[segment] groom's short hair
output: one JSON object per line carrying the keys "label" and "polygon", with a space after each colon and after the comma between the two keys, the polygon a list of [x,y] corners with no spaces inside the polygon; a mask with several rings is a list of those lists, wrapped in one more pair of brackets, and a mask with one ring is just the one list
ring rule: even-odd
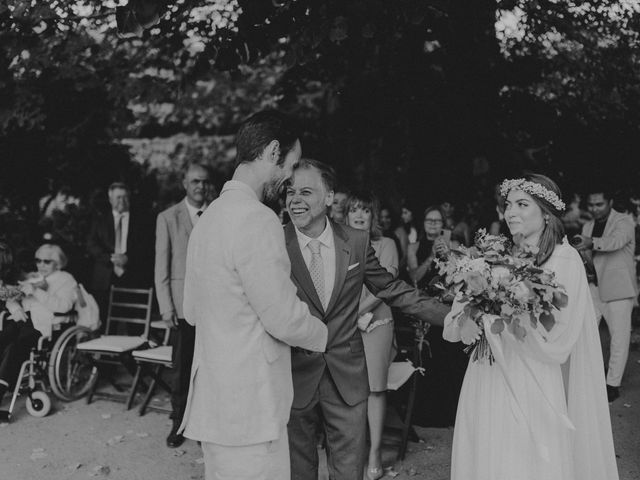
{"label": "groom's short hair", "polygon": [[248,118],[241,124],[236,137],[236,141],[237,155],[235,165],[236,167],[242,163],[248,163],[253,161],[261,155],[264,150],[273,140],[277,140],[280,145],[280,156],[278,161],[278,165],[282,164],[286,156],[294,145],[299,136],[291,119],[286,115],[280,112],[273,110],[265,110],[254,114]]}

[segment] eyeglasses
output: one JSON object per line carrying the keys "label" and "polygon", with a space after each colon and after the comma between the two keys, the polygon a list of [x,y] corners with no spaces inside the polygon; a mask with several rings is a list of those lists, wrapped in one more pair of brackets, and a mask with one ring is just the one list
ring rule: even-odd
{"label": "eyeglasses", "polygon": [[425,218],[424,223],[431,224],[442,224],[443,222],[443,220],[435,219],[426,219]]}
{"label": "eyeglasses", "polygon": [[36,264],[41,264],[49,265],[53,263],[55,261],[51,259],[46,259],[36,258],[34,259]]}

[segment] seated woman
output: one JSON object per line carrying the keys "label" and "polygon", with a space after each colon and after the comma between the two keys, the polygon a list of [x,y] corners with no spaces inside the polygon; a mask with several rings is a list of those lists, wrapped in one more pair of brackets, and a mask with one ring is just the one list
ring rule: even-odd
{"label": "seated woman", "polygon": [[22,303],[25,310],[29,312],[35,328],[44,336],[51,337],[53,331],[59,329],[61,324],[67,323],[72,320],[70,315],[77,298],[77,282],[71,274],[62,270],[67,264],[67,257],[59,246],[52,244],[42,244],[35,253],[35,260],[37,271],[28,275],[26,280],[20,283],[20,287],[25,296]]}
{"label": "seated woman", "polygon": [[5,393],[13,386],[18,376],[22,363],[28,358],[31,348],[35,347],[40,334],[34,327],[29,317],[25,312],[20,303],[22,294],[15,285],[17,278],[14,267],[13,256],[10,248],[5,243],[0,243],[0,403]]}

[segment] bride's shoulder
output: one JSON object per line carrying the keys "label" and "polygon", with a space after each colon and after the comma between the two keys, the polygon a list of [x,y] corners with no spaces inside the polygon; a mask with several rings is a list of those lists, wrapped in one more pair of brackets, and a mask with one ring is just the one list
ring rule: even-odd
{"label": "bride's shoulder", "polygon": [[582,260],[579,254],[575,248],[571,246],[565,236],[561,243],[557,244],[551,257],[554,258],[558,261],[576,262],[582,266]]}

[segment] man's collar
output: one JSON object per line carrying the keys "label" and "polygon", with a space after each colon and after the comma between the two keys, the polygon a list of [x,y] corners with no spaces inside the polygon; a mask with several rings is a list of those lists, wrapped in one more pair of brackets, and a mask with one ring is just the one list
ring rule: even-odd
{"label": "man's collar", "polygon": [[237,190],[242,192],[254,198],[259,201],[256,192],[247,184],[243,182],[236,180],[230,180],[225,183],[223,187],[220,195],[222,195],[225,191],[230,190]]}
{"label": "man's collar", "polygon": [[191,205],[186,196],[184,200],[184,201],[190,214],[193,216],[197,214],[197,212],[206,210],[207,205],[205,202],[200,208],[194,207],[196,206]]}
{"label": "man's collar", "polygon": [[[329,219],[325,217],[326,219],[326,223],[324,231],[316,239],[323,245],[328,248],[332,248],[334,243],[333,233],[333,229],[331,223]],[[302,232],[294,225],[295,231],[302,251],[308,244],[313,239]]]}
{"label": "man's collar", "polygon": [[112,214],[114,218],[117,218],[121,216],[124,217],[128,216],[130,212],[129,211],[121,212],[121,213],[114,210],[112,210]]}

